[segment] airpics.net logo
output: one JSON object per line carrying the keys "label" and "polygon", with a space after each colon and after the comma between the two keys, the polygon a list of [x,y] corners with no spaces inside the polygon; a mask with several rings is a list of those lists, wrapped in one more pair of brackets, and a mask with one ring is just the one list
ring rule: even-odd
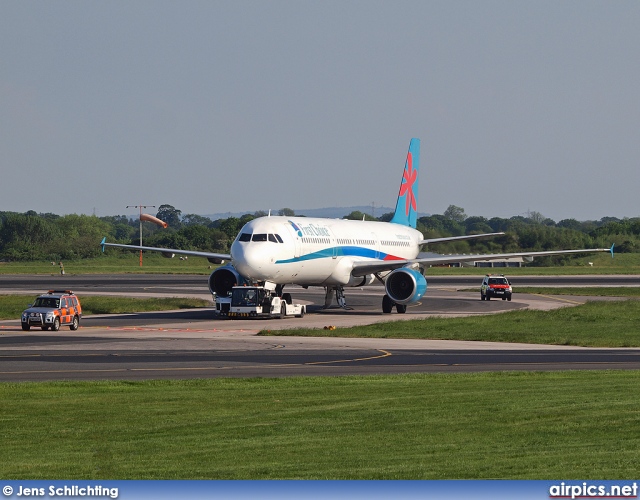
{"label": "airpics.net logo", "polygon": [[563,482],[558,485],[551,486],[549,490],[549,498],[556,499],[575,499],[584,498],[593,499],[600,498],[604,499],[619,498],[637,498],[638,489],[636,483],[622,485],[610,484],[612,485],[594,484],[590,484],[586,482],[579,484],[566,484]]}

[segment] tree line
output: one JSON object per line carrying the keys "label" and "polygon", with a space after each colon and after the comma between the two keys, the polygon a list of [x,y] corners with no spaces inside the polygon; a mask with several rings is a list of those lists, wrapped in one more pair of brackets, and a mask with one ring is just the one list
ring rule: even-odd
{"label": "tree line", "polygon": [[[435,245],[427,250],[439,253],[493,253],[600,247],[608,247],[615,242],[617,252],[637,252],[640,248],[640,218],[625,218],[605,217],[597,221],[581,221],[566,219],[556,222],[535,212],[522,216],[488,219],[481,216],[467,216],[462,208],[452,205],[443,213],[420,217],[417,228],[427,238],[496,232],[506,232],[503,236],[478,240],[453,242]],[[122,215],[101,217],[75,214],[61,216],[54,214],[29,211],[24,213],[0,212],[0,261],[49,260],[53,261],[92,258],[101,255],[100,242],[105,235],[108,241],[135,245],[139,244],[140,224],[138,219]],[[147,221],[142,224],[143,245],[150,246],[228,253],[232,242],[243,225],[252,219],[268,214],[260,212],[214,220],[195,214],[184,214],[172,205],[160,205],[156,216],[170,225],[166,230]],[[389,221],[394,214],[389,213],[376,218],[357,211],[344,216],[348,219]],[[277,215],[295,216],[293,209],[282,208]],[[546,261],[535,259],[541,264]],[[567,256],[559,261],[572,258]]]}

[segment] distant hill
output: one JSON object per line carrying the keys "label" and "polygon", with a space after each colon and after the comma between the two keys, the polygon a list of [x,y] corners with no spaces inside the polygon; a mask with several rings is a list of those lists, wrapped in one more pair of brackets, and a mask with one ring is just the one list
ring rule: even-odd
{"label": "distant hill", "polygon": [[395,208],[383,207],[376,207],[372,211],[372,207],[370,206],[335,207],[330,207],[314,209],[294,209],[297,216],[298,215],[304,215],[310,217],[341,218],[355,211],[357,211],[377,217],[387,213],[393,212]]}
{"label": "distant hill", "polygon": [[[309,209],[293,209],[296,215],[312,217],[335,218],[341,218],[355,211],[359,211],[372,216],[372,208],[369,204],[368,206],[336,207],[332,207]],[[226,213],[210,214],[204,216],[213,220],[224,219],[231,217],[239,217],[247,213],[254,213],[252,212],[224,212]],[[376,218],[387,213],[393,212],[395,208],[385,207],[380,207],[376,206],[373,214]],[[272,214],[276,215],[279,209],[272,210]],[[425,215],[420,213],[420,216]]]}

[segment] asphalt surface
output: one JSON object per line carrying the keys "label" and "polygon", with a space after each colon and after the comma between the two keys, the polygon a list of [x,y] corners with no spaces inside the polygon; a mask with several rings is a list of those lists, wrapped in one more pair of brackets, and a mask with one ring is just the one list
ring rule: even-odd
{"label": "asphalt surface", "polygon": [[[100,293],[123,292],[136,294],[157,293],[170,293],[174,291],[189,290],[209,296],[207,285],[207,276],[201,275],[140,275],[132,274],[110,275],[61,275],[53,273],[49,275],[0,275],[0,290],[22,290],[37,293],[52,288],[71,288],[79,293]],[[511,276],[510,279],[517,291],[517,286],[640,286],[640,275],[581,275],[579,276]],[[482,278],[477,276],[426,276],[430,287],[479,287]],[[492,272],[501,272],[495,268]]]}
{"label": "asphalt surface", "polygon": [[[210,309],[85,317],[76,333],[63,328],[57,333],[36,331],[22,332],[18,320],[0,322],[0,381],[65,380],[238,377],[272,377],[427,372],[457,372],[513,370],[640,369],[640,349],[595,349],[552,346],[418,340],[281,337],[256,336],[259,330],[304,327],[344,326],[434,316],[452,316],[486,314],[521,308],[549,309],[585,302],[585,297],[541,297],[515,293],[512,301],[479,301],[479,293],[455,291],[459,288],[477,287],[478,277],[429,277],[429,290],[422,301],[404,314],[385,315],[380,312],[381,286],[347,290],[347,303],[354,309],[347,311],[337,308],[322,310],[323,295],[321,290],[288,289],[296,300],[308,304],[310,313],[301,319],[289,318],[281,320],[222,320],[214,318]],[[50,288],[72,288],[81,298],[83,294],[112,294],[130,296],[196,296],[209,298],[205,276],[150,276],[146,275],[92,276],[0,276],[0,293],[39,293]],[[595,277],[530,278],[518,276],[517,284],[531,287],[536,280],[546,286],[566,286],[568,280],[576,286],[640,286],[640,277]]]}

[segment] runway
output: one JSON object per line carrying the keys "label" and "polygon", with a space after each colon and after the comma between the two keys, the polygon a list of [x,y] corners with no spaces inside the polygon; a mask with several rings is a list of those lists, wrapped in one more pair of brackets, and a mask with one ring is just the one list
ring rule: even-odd
{"label": "runway", "polygon": [[[420,340],[281,337],[257,336],[259,330],[304,327],[342,326],[415,318],[485,314],[521,308],[547,309],[580,303],[585,297],[544,297],[515,293],[512,301],[480,301],[476,292],[456,292],[457,283],[435,284],[431,283],[423,300],[404,315],[379,313],[381,287],[347,290],[347,302],[354,309],[348,312],[338,308],[323,310],[312,304],[306,317],[277,320],[215,320],[210,309],[85,317],[78,332],[22,332],[18,321],[0,321],[0,381],[60,380],[125,380],[231,377],[259,377],[361,375],[420,372],[458,372],[516,370],[640,369],[640,349],[601,349],[554,346]],[[128,275],[96,279],[82,275],[65,281],[77,294],[168,295],[202,295],[207,277],[197,276],[176,277]],[[51,277],[7,278],[0,276],[1,289],[38,293],[50,287]],[[290,288],[295,300],[317,304],[322,302],[322,290]]]}

